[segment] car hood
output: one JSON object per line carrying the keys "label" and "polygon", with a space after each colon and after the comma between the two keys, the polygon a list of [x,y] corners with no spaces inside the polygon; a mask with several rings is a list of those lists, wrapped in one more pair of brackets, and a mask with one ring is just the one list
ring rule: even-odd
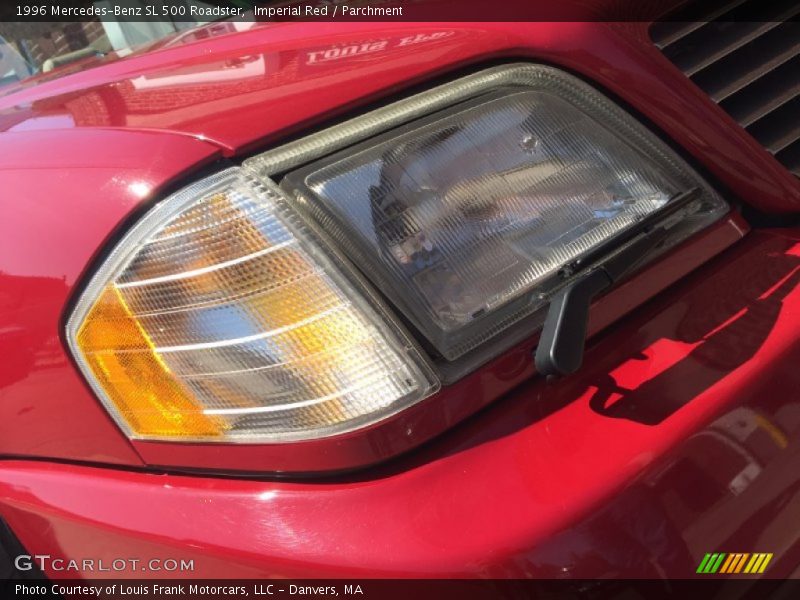
{"label": "car hood", "polygon": [[[580,71],[593,60],[593,53],[586,55],[586,34],[623,15],[639,14],[638,21],[647,21],[681,4],[685,0],[667,0],[645,8],[630,0],[566,0],[554,6],[548,3],[511,2],[494,8],[494,18],[514,16],[515,23],[491,22],[394,22],[388,23],[340,21],[248,23],[241,20],[218,21],[170,36],[125,55],[113,53],[39,75],[11,89],[0,90],[0,131],[54,130],[87,127],[163,130],[193,136],[216,144],[230,155],[296,132],[316,121],[330,119],[446,72],[481,62],[528,57],[560,64]],[[457,11],[462,19],[487,17],[483,0],[426,0],[425,14],[437,18]]]}
{"label": "car hood", "polygon": [[91,68],[46,74],[0,98],[0,131],[58,130],[87,127],[144,130],[166,130],[207,140],[232,153],[321,118],[349,110],[385,92],[398,89],[451,66],[494,54],[509,46],[508,34],[492,24],[482,27],[475,24],[277,23],[263,24],[226,22],[194,30],[124,57],[114,55],[92,63]]}
{"label": "car hood", "polygon": [[[22,83],[5,96],[0,89],[0,131],[54,130],[80,127],[161,130],[197,137],[216,144],[229,155],[301,130],[312,122],[329,119],[441,74],[481,62],[531,57],[581,70],[592,61],[593,53],[587,55],[588,39],[618,14],[629,14],[633,0],[566,0],[557,4],[517,2],[497,7],[497,16],[521,15],[517,22],[366,22],[340,21],[247,23],[242,20],[219,21],[176,34],[124,55],[114,54],[65,66]],[[483,0],[461,0],[457,5],[461,18],[486,18]],[[453,14],[453,0],[426,0],[426,14],[437,16]],[[648,9],[638,8],[636,14],[647,12],[657,16],[684,0],[668,0]],[[522,15],[532,20],[521,23]]]}

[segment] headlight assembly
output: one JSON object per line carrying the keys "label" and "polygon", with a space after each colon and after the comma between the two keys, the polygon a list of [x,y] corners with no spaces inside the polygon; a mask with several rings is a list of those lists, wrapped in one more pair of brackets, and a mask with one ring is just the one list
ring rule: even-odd
{"label": "headlight assembly", "polygon": [[281,184],[328,230],[362,270],[397,303],[441,355],[452,361],[541,306],[541,286],[563,268],[666,206],[671,200],[696,187],[702,191],[681,236],[719,218],[727,206],[675,153],[632,118],[587,85],[554,68],[528,66],[517,69],[515,82],[493,87],[459,103],[294,171]]}
{"label": "headlight assembly", "polygon": [[[658,252],[719,218],[728,208],[718,195],[678,156],[637,121],[591,87],[556,69],[531,64],[494,68],[388,106],[260,156],[194,184],[158,203],[116,246],[88,284],[68,322],[68,341],[81,369],[105,405],[129,436],[149,440],[264,442],[311,440],[348,432],[382,421],[438,391],[440,377],[432,363],[457,360],[548,304],[559,290],[624,247],[653,249],[632,234],[649,236],[653,225],[660,224]],[[430,349],[427,357],[416,341]]]}

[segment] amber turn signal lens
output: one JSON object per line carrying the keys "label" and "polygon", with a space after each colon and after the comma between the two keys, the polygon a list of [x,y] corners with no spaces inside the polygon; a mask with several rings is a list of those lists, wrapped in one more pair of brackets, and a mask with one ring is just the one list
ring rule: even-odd
{"label": "amber turn signal lens", "polygon": [[154,208],[121,242],[88,285],[69,324],[70,343],[84,373],[121,427],[132,437],[159,440],[256,441],[311,439],[348,431],[384,418],[433,393],[438,383],[411,342],[366,295],[356,280],[294,211],[274,184],[257,180],[234,168],[175,194]]}
{"label": "amber turn signal lens", "polygon": [[227,428],[220,418],[203,414],[202,407],[180,381],[176,379],[154,346],[148,334],[136,320],[118,289],[109,284],[94,304],[78,333],[78,343],[86,359],[87,364],[121,415],[139,436],[216,436]]}

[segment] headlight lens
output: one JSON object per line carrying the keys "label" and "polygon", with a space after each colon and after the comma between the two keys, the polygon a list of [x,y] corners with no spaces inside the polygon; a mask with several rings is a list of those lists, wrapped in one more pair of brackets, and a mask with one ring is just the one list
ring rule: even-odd
{"label": "headlight lens", "polygon": [[562,267],[656,211],[680,193],[699,186],[704,200],[695,209],[695,229],[719,217],[727,209],[723,201],[671,150],[597,92],[568,75],[546,67],[529,67],[530,85],[507,85],[321,160],[288,175],[282,185],[328,229],[356,263],[397,302],[442,355],[453,360],[537,308],[537,287]]}
{"label": "headlight lens", "polygon": [[435,391],[437,383],[407,339],[390,325],[318,243],[314,233],[294,214],[277,189],[233,169],[203,181],[171,197],[150,212],[121,243],[91,283],[70,323],[70,338],[81,366],[117,421],[132,437],[151,439],[199,439],[211,441],[312,438],[357,428],[406,407]]}

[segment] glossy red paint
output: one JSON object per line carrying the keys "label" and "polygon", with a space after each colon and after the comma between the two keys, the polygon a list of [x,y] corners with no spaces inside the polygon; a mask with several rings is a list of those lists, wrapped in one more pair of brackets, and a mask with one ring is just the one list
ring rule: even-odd
{"label": "glossy red paint", "polygon": [[[178,178],[224,154],[236,158],[402,94],[414,84],[429,84],[492,61],[526,58],[559,65],[584,77],[634,107],[745,203],[780,213],[800,209],[799,183],[660,55],[648,40],[646,23],[322,24],[256,26],[245,32],[217,31],[210,39],[176,38],[155,49],[0,97],[1,274],[0,287],[0,455],[128,465],[131,471],[17,460],[0,461],[0,513],[32,553],[109,559],[129,555],[195,558],[198,576],[345,576],[384,575],[609,576],[688,575],[703,552],[752,549],[777,553],[768,575],[783,576],[800,561],[796,529],[798,509],[798,349],[800,233],[753,232],[692,276],[686,273],[742,236],[746,228],[736,215],[678,249],[595,306],[590,327],[598,333],[578,376],[550,384],[532,377],[529,340],[444,394],[404,416],[412,432],[401,439],[367,433],[330,453],[198,447],[128,442],[114,426],[68,359],[61,340],[64,313],[80,279],[131,217]],[[386,457],[434,434],[504,392],[507,398],[401,459],[347,478],[300,483],[144,473],[142,464],[261,471],[268,465],[333,467]],[[327,49],[344,44],[380,48],[340,60],[319,61]],[[678,278],[682,281],[615,325],[609,324]]]}
{"label": "glossy red paint", "polygon": [[[648,23],[347,23],[281,23],[272,25],[221,23],[205,37],[190,32],[169,40],[148,52],[107,62],[103,66],[36,85],[0,99],[0,130],[61,130],[76,127],[119,127],[129,129],[165,129],[204,137],[221,146],[229,156],[254,151],[374,103],[386,101],[415,85],[446,79],[454,72],[493,61],[523,59],[547,62],[575,72],[634,107],[745,201],[768,211],[787,212],[800,209],[800,186],[794,177],[661,54],[648,37]],[[325,51],[346,45],[367,49],[352,56],[325,59]]]}
{"label": "glossy red paint", "polygon": [[417,452],[357,476],[308,482],[254,481],[154,474],[20,461],[0,464],[1,513],[31,552],[70,557],[179,557],[195,560],[193,576],[348,577],[391,576],[690,577],[704,552],[744,550],[774,552],[776,557],[764,576],[785,578],[800,561],[797,522],[800,500],[796,466],[800,456],[799,342],[796,335],[800,317],[800,229],[788,232],[755,232],[597,338],[587,352],[585,368],[575,377],[549,383],[537,378],[517,387],[501,402],[460,425]]}
{"label": "glossy red paint", "polygon": [[128,214],[188,170],[218,157],[218,148],[183,135],[82,129],[57,132],[0,133],[0,257],[0,455],[22,455],[141,465],[140,459],[77,374],[62,342],[63,329],[62,314],[83,274]]}

